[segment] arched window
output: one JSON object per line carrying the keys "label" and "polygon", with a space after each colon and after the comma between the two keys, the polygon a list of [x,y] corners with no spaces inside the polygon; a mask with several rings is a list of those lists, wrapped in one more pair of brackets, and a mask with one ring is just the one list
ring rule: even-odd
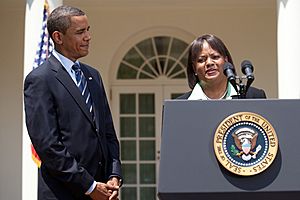
{"label": "arched window", "polygon": [[169,79],[182,79],[186,78],[186,73],[185,66],[187,63],[187,48],[188,44],[181,40],[173,37],[163,36],[156,36],[144,40],[140,42],[131,48],[126,54],[123,58],[118,70],[117,79],[156,79],[160,77],[166,77]]}

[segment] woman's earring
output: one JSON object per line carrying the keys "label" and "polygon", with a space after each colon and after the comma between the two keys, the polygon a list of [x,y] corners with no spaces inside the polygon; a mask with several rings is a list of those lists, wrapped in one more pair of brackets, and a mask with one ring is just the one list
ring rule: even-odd
{"label": "woman's earring", "polygon": [[196,76],[197,76],[197,73],[193,74]]}

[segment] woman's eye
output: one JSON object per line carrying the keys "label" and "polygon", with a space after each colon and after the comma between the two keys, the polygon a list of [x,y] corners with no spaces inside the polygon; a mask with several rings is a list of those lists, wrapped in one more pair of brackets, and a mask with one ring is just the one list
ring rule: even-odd
{"label": "woman's eye", "polygon": [[213,55],[211,58],[214,60],[218,60],[220,57],[220,55]]}
{"label": "woman's eye", "polygon": [[198,59],[198,63],[202,63],[206,61],[206,58],[204,57],[202,57]]}

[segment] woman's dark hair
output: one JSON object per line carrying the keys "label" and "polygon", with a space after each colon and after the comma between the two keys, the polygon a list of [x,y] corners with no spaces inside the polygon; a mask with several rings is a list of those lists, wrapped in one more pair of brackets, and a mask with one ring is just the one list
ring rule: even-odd
{"label": "woman's dark hair", "polygon": [[[200,52],[202,51],[204,42],[206,41],[210,46],[211,48],[219,53],[225,58],[227,58],[227,61],[231,63],[234,66],[232,58],[228,50],[225,45],[219,38],[215,36],[210,34],[206,34],[201,36],[197,38],[190,44],[188,56],[187,73],[188,79],[188,83],[190,88],[193,89],[196,84],[199,80],[197,75],[195,75],[194,66],[196,63]],[[234,69],[234,73],[236,73],[235,71]]]}
{"label": "woman's dark hair", "polygon": [[54,31],[58,31],[64,34],[65,34],[68,28],[70,27],[71,23],[71,17],[74,16],[82,16],[86,14],[81,10],[77,8],[69,6],[63,5],[64,6],[60,6],[53,10],[49,16],[47,22],[47,28],[50,36],[52,39],[52,35]]}

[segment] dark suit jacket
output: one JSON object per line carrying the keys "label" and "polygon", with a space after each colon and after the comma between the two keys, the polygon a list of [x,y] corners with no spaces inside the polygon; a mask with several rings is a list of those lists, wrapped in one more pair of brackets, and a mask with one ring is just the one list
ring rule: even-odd
{"label": "dark suit jacket", "polygon": [[[264,98],[266,98],[266,94],[265,94],[264,90],[255,88],[256,87],[249,87],[249,88],[246,95],[246,99]],[[188,99],[192,92],[193,91],[190,91],[178,97],[177,99]],[[235,99],[238,97],[233,97],[233,99]]]}
{"label": "dark suit jacket", "polygon": [[[24,95],[26,119],[26,123],[29,135],[33,145],[42,161],[41,171],[44,181],[55,195],[59,199],[67,200],[72,199],[89,199],[85,193],[92,184],[94,180],[99,181],[107,181],[109,177],[113,175],[121,177],[121,164],[119,158],[119,145],[114,128],[111,114],[106,95],[100,74],[96,70],[89,66],[81,63],[81,68],[87,80],[92,99],[95,118],[95,122],[93,122],[91,113],[88,110],[83,98],[74,82],[68,73],[58,60],[52,56],[39,67],[35,69],[26,77],[24,87]],[[44,199],[48,199],[45,195]]]}

